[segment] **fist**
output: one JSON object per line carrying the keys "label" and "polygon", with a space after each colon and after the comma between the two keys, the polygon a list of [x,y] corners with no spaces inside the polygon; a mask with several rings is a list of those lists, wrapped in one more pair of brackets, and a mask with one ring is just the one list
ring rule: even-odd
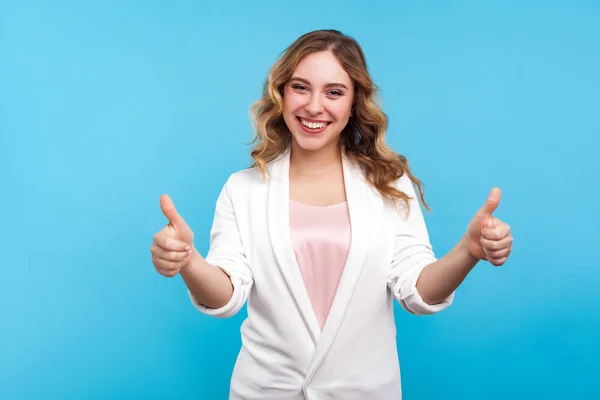
{"label": "fist", "polygon": [[162,275],[168,277],[172,277],[176,275],[191,262],[193,251],[193,244],[194,236],[192,231],[181,216],[177,212],[175,207],[169,196],[163,195],[160,199],[160,203],[161,209],[168,221],[167,225],[154,235],[153,242],[150,249],[152,256],[152,261],[157,271]]}
{"label": "fist", "polygon": [[489,195],[487,200],[483,207],[479,210],[470,222],[467,231],[467,238],[468,248],[470,252],[475,258],[488,261],[495,266],[500,266],[504,264],[508,258],[512,250],[512,246],[513,238],[511,233],[510,226],[496,218],[492,215],[500,203],[501,192],[499,188],[494,188]]}

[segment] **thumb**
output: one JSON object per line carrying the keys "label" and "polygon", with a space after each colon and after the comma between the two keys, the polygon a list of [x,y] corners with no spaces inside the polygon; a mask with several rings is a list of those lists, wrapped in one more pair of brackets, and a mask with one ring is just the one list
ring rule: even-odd
{"label": "thumb", "polygon": [[178,213],[176,209],[174,204],[168,195],[165,194],[160,197],[160,203],[161,209],[163,213],[170,223],[176,227],[187,227],[187,225],[182,217]]}
{"label": "thumb", "polygon": [[501,192],[499,188],[494,187],[491,191],[485,203],[478,213],[482,216],[489,217],[495,211],[499,204],[501,196]]}

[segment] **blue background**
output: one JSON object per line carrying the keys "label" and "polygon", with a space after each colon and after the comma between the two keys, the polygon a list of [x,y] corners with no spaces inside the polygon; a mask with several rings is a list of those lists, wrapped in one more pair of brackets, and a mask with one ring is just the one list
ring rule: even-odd
{"label": "blue background", "polygon": [[0,397],[7,399],[193,398],[226,399],[230,375],[240,344],[239,327],[246,310],[230,320],[217,320],[198,313],[189,302],[182,280],[161,278],[152,267],[149,250],[153,234],[165,224],[158,202],[161,193],[169,193],[196,234],[198,248],[205,253],[217,194],[229,174],[247,166],[252,135],[247,109],[259,96],[265,74],[280,52],[298,36],[312,29],[337,28],[356,37],[364,49],[390,119],[389,142],[409,159],[416,175],[426,183],[426,197],[434,212],[425,216],[438,257],[452,248],[495,184],[504,191],[497,216],[511,225],[515,239],[513,255],[501,269],[482,262],[461,286],[452,308],[432,317],[413,317],[397,308],[398,339],[405,399],[600,399],[600,344],[598,242],[600,98],[600,4],[593,1],[407,1],[370,4],[357,1],[249,2],[17,1],[0,1],[0,210]]}

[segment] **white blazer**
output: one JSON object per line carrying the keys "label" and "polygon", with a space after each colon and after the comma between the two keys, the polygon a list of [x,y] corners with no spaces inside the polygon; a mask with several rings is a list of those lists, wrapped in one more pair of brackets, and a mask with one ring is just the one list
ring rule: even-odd
{"label": "white blazer", "polygon": [[422,214],[411,182],[405,175],[397,180],[396,187],[412,197],[409,215],[394,208],[369,186],[358,168],[345,156],[342,163],[352,231],[351,246],[343,274],[327,320],[322,333],[304,286],[291,244],[289,222],[289,151],[269,164],[270,178],[264,180],[257,168],[243,170],[230,175],[217,201],[207,261],[221,268],[230,276],[234,289],[233,295],[228,304],[218,309],[209,309],[198,303],[188,291],[193,305],[204,314],[223,318],[233,316],[248,302],[247,317],[241,325],[242,344],[231,379],[230,399],[241,400],[372,400],[401,400],[401,383],[393,308],[394,298],[408,312],[419,315],[441,311],[452,303],[454,293],[438,305],[427,305],[416,290],[416,282],[421,270],[435,260]]}

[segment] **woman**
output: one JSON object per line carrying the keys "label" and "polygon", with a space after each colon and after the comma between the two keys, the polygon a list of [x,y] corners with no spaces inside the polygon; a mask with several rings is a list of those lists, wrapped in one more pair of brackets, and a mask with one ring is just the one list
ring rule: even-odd
{"label": "woman", "polygon": [[408,312],[421,315],[442,311],[452,303],[455,290],[480,259],[501,266],[510,254],[512,239],[509,226],[491,216],[501,196],[495,187],[454,248],[439,260],[434,256],[414,186],[425,206],[420,182],[412,175],[405,158],[392,152],[384,142],[388,119],[374,101],[376,93],[361,47],[352,39],[335,30],[309,32],[291,45],[272,68],[265,85],[263,97],[253,106],[257,136],[252,154],[254,166],[230,175],[217,201],[208,254],[204,259],[193,246],[193,233],[167,196],[161,196],[161,207],[170,224],[156,234],[151,249],[156,270],[166,276],[182,275],[192,302],[201,312],[217,317],[232,317],[248,301],[248,317],[241,326],[242,345],[231,380],[230,399],[358,399],[400,399],[401,389],[393,305],[394,298]]}

